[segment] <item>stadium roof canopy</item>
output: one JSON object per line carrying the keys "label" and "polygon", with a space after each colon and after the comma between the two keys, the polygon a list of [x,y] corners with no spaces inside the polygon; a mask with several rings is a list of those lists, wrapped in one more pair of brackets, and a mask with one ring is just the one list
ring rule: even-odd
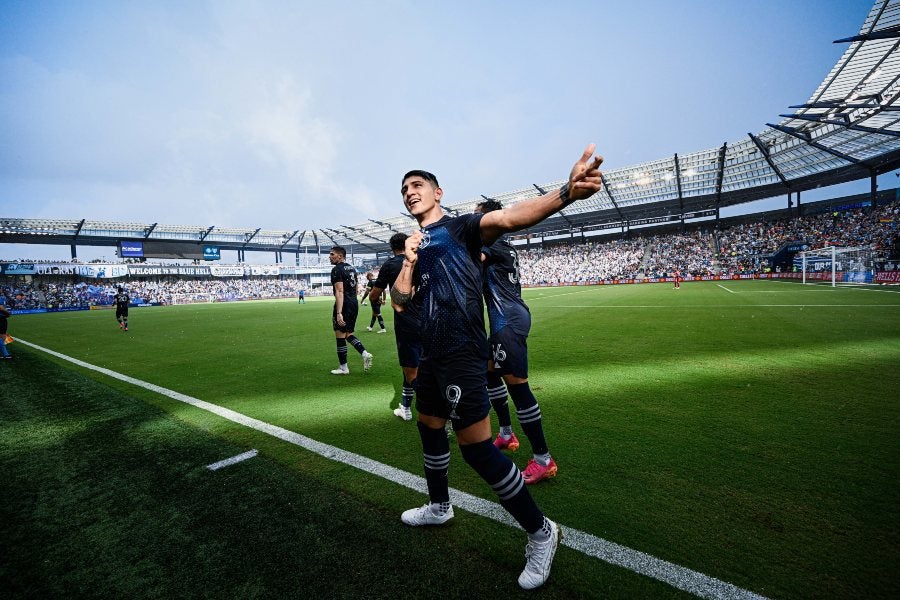
{"label": "stadium roof canopy", "polygon": [[[877,0],[857,34],[834,42],[850,44],[840,59],[811,96],[776,123],[768,123],[762,131],[721,146],[604,172],[604,188],[590,198],[575,203],[521,235],[537,237],[630,227],[716,216],[722,207],[875,176],[900,166],[900,0]],[[415,220],[405,213],[352,226],[289,231],[93,221],[85,219],[79,221],[0,218],[0,242],[61,244],[82,245],[115,245],[121,240],[147,240],[215,244],[221,249],[300,253],[341,245],[357,253],[389,253],[388,239],[396,232],[408,233],[415,228]],[[566,181],[553,181],[491,196],[506,206],[558,189]],[[453,214],[469,213],[484,196],[444,208]]]}

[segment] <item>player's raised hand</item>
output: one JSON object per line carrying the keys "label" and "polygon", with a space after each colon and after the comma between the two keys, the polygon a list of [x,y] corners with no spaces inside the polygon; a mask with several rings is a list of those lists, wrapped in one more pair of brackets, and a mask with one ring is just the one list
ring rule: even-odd
{"label": "player's raised hand", "polygon": [[405,259],[412,263],[415,263],[417,259],[417,254],[423,235],[421,231],[416,231],[408,236],[405,242]]}
{"label": "player's raised hand", "polygon": [[570,174],[568,186],[568,196],[573,201],[588,198],[602,188],[601,174],[599,167],[603,161],[602,156],[594,156],[595,144],[591,143],[573,167]]}

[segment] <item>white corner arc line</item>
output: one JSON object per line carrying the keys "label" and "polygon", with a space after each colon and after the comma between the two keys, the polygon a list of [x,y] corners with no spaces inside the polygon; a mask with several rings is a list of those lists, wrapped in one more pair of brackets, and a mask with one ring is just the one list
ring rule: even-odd
{"label": "white corner arc line", "polygon": [[209,470],[217,470],[243,461],[254,457],[258,455],[258,451],[255,449],[234,456],[211,464],[205,467]]}
{"label": "white corner arc line", "polygon": [[[415,475],[365,457],[317,441],[302,435],[202,400],[101,367],[77,359],[18,338],[17,342],[84,368],[205,410],[233,422],[267,434],[325,457],[378,476],[426,495],[427,489],[424,477]],[[701,598],[716,600],[734,599],[765,600],[766,597],[715,578],[561,524],[563,535],[562,545],[612,564],[663,582],[677,589],[691,593]],[[520,527],[500,505],[456,489],[450,488],[451,503],[470,512],[516,528]]]}

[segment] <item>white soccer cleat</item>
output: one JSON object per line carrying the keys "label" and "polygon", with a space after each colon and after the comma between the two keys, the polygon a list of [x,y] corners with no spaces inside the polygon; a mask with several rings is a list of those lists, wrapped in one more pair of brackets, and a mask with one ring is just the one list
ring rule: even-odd
{"label": "white soccer cleat", "polygon": [[373,331],[373,328],[371,327],[367,327],[366,330],[369,331]]}
{"label": "white soccer cleat", "polygon": [[383,328],[377,332],[379,334],[386,333],[386,329]]}
{"label": "white soccer cleat", "polygon": [[452,505],[446,513],[437,514],[433,513],[430,504],[425,504],[424,506],[404,511],[401,516],[401,521],[405,524],[411,526],[442,525],[454,517]]}
{"label": "white soccer cleat", "polygon": [[372,365],[373,355],[367,351],[364,351],[362,355],[363,365],[364,371],[369,371]]}
{"label": "white soccer cleat", "polygon": [[399,406],[398,408],[394,409],[393,414],[398,417],[399,417],[405,421],[410,421],[412,418],[412,412],[410,408],[402,407],[404,406]]}
{"label": "white soccer cleat", "polygon": [[330,371],[331,374],[336,375],[346,375],[350,374],[348,366],[344,366]]}
{"label": "white soccer cleat", "polygon": [[519,585],[524,589],[535,589],[545,583],[549,576],[553,559],[561,537],[561,533],[558,525],[545,517],[550,526],[551,530],[549,539],[544,542],[537,542],[529,539],[525,551],[526,565],[518,579]]}

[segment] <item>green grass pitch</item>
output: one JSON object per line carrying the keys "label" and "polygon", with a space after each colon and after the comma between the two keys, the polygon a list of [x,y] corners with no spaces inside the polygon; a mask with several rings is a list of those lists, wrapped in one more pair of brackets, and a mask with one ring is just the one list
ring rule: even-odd
{"label": "green grass pitch", "polygon": [[[884,287],[836,288],[767,281],[614,286],[526,289],[534,320],[530,342],[530,383],[541,406],[548,441],[560,476],[530,489],[545,513],[563,524],[772,598],[898,597],[900,554],[900,289]],[[424,496],[193,407],[71,364],[14,341],[15,360],[0,363],[0,451],[4,558],[0,574],[14,596],[215,597],[435,597],[520,596],[515,580],[523,565],[524,533],[460,510],[451,527],[424,532],[400,524],[400,511],[426,502]],[[356,334],[376,357],[373,369],[364,374],[358,354],[349,349],[350,376],[330,376],[337,362],[330,325],[332,298],[309,298],[304,306],[293,300],[131,309],[129,333],[119,331],[111,310],[19,316],[9,319],[12,336],[105,368],[207,401],[420,476],[422,457],[415,426],[393,417],[401,382],[389,312],[388,335],[365,331],[371,311],[361,306]],[[652,579],[561,547],[542,597],[674,597],[687,595]],[[495,502],[492,491],[466,465],[453,444],[450,486]],[[204,466],[253,447],[260,456],[212,473]],[[523,469],[531,449],[513,417],[523,447],[510,457]]]}

